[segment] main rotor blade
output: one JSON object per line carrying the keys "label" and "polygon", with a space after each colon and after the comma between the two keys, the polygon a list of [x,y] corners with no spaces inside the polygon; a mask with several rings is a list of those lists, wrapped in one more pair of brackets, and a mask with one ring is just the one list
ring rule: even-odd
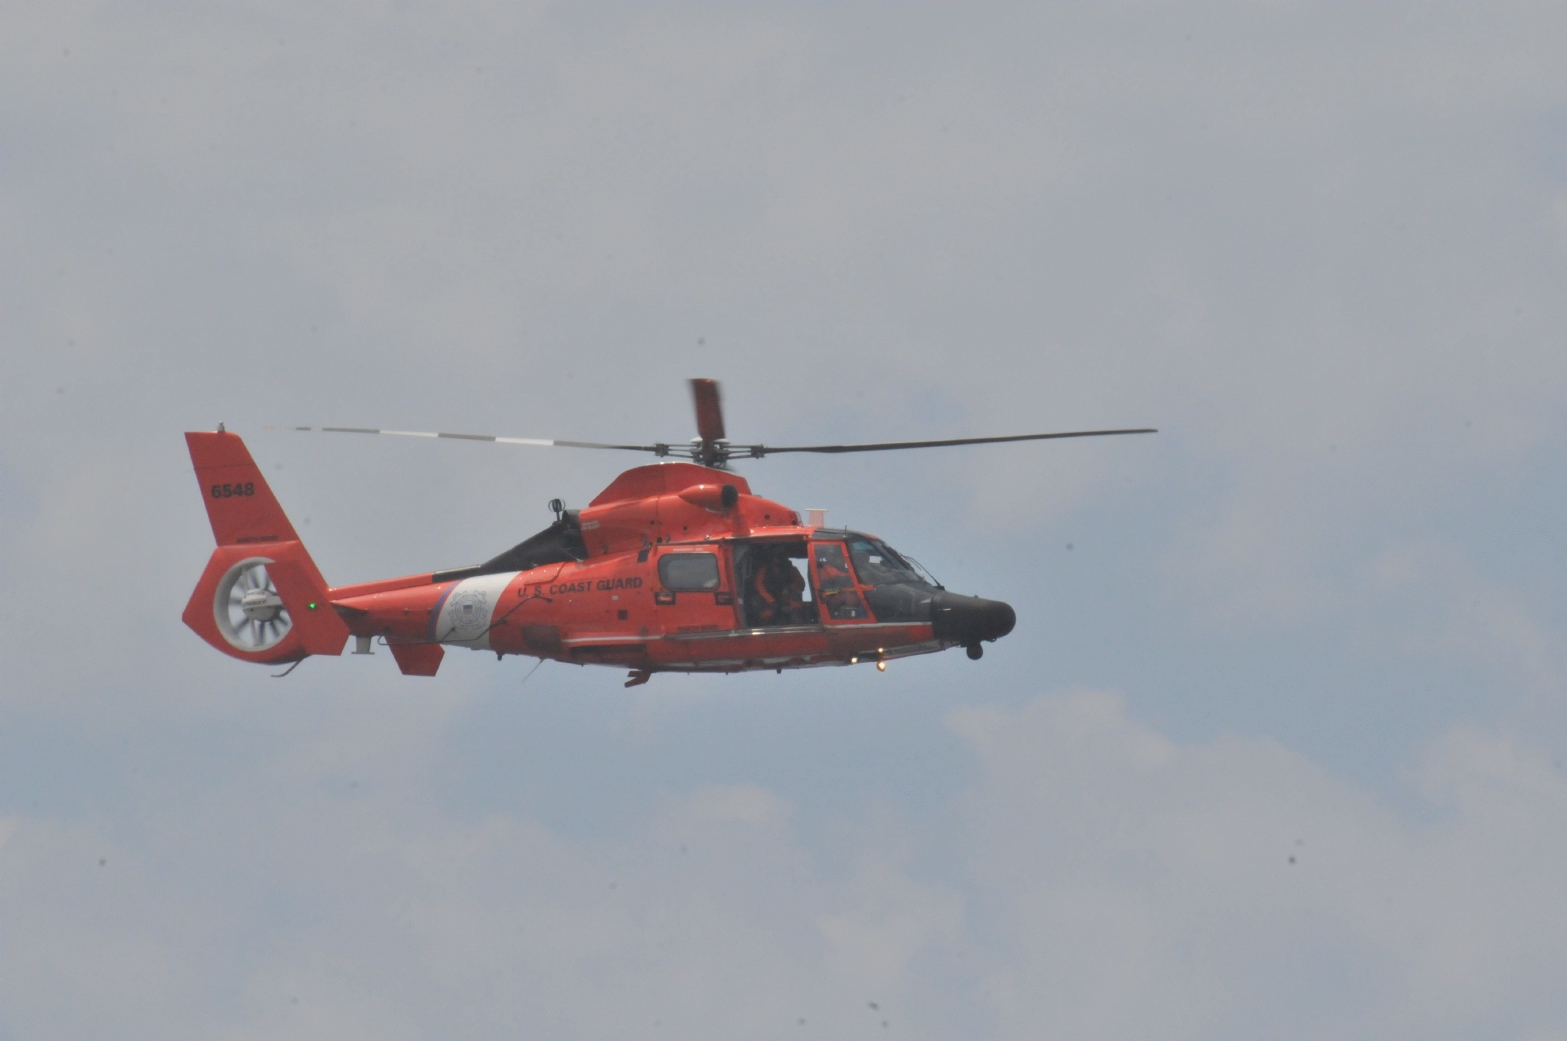
{"label": "main rotor blade", "polygon": [[331,432],[453,439],[538,446],[643,451],[661,455],[668,454],[668,445],[625,445],[557,440],[534,439],[445,432],[427,432],[320,426],[297,426],[289,428],[298,431]]}
{"label": "main rotor blade", "polygon": [[[688,445],[633,445],[523,438],[444,432],[429,432],[322,426],[294,426],[292,430],[468,440],[507,444],[648,452],[660,457],[687,456],[704,465],[724,468],[728,460],[735,458],[760,458],[777,453],[805,453],[832,454],[942,447],[1053,439],[1157,433],[1156,428],[1141,428],[1060,432],[1005,436],[859,444],[802,446],[733,445],[706,440]],[[702,423],[702,399],[696,385],[705,383],[711,388],[713,413],[722,432],[722,415],[717,410],[717,391],[715,382],[693,380],[693,391],[698,397],[698,420]]]}
{"label": "main rotor blade", "polygon": [[1062,432],[1006,436],[862,444],[777,447],[761,445],[746,446],[740,445],[731,446],[731,457],[740,456],[747,453],[756,458],[776,453],[818,453],[831,454],[941,447],[1037,440],[1153,433],[1158,431],[1154,428],[1124,429]]}
{"label": "main rotor blade", "polygon": [[703,442],[716,442],[725,439],[725,432],[718,385],[714,379],[690,379],[695,409],[698,434]]}

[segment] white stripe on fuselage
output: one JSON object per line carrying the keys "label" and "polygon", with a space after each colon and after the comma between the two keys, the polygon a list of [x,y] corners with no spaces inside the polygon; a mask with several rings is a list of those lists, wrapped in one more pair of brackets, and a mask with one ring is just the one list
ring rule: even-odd
{"label": "white stripe on fuselage", "polygon": [[437,623],[436,640],[441,643],[468,647],[475,649],[490,649],[489,632],[495,621],[495,613],[502,603],[505,589],[519,573],[511,572],[479,576],[460,581],[447,597]]}

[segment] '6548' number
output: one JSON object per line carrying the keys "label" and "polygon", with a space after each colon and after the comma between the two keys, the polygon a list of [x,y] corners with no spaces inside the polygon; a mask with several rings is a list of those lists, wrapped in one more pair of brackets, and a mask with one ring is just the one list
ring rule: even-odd
{"label": "'6548' number", "polygon": [[210,487],[210,494],[213,499],[240,496],[251,496],[255,494],[253,481],[244,483],[226,484],[215,484]]}

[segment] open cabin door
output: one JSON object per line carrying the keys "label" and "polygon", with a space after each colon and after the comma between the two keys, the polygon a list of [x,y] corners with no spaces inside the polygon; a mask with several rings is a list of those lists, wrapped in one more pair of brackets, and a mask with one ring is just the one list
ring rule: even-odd
{"label": "open cabin door", "polygon": [[807,544],[803,539],[765,539],[752,541],[739,539],[733,543],[735,587],[739,595],[740,625],[744,628],[758,629],[819,624],[818,602],[807,575],[809,568]]}

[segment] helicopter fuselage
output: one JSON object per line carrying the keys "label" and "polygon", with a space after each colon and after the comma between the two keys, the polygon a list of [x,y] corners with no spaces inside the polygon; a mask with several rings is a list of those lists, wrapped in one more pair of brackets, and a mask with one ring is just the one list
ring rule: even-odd
{"label": "helicopter fuselage", "polygon": [[553,526],[486,564],[327,589],[236,434],[187,434],[219,546],[185,613],[187,623],[218,649],[245,660],[278,664],[341,651],[350,636],[361,654],[384,642],[405,674],[434,675],[448,646],[629,669],[631,686],[660,671],[723,672],[869,663],[963,646],[978,658],[980,644],[1011,632],[1016,616],[1003,602],[953,595],[885,543],[862,533],[803,524],[796,510],[753,494],[743,476],[690,463],[671,462],[628,469],[582,511],[562,511]]}

